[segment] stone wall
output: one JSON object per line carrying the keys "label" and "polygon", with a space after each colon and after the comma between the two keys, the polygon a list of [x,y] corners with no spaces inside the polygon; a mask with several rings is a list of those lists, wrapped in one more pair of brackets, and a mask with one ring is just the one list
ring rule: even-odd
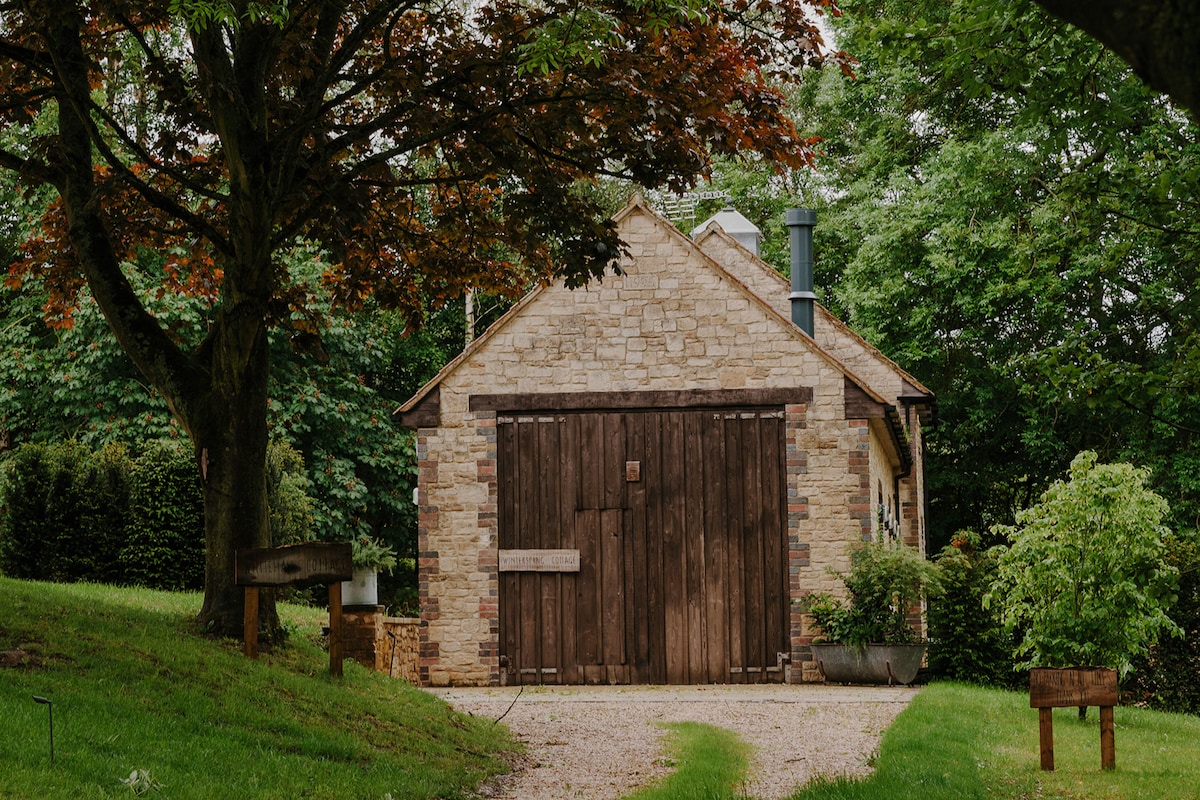
{"label": "stone wall", "polygon": [[384,606],[344,606],[342,621],[343,643],[343,655],[373,670],[406,680],[415,685],[420,681],[419,663],[420,655],[420,619],[388,617],[383,614]]}
{"label": "stone wall", "polygon": [[375,670],[405,680],[415,685],[419,684],[420,630],[420,620],[413,618],[383,617],[381,621],[382,638],[376,642],[376,657]]}
{"label": "stone wall", "polygon": [[[844,364],[858,380],[884,398],[895,398],[903,392],[904,374],[897,365],[818,304],[814,314],[814,338],[821,348]],[[697,240],[697,246],[765,301],[781,316],[790,320],[790,282],[718,228],[710,226]]]}

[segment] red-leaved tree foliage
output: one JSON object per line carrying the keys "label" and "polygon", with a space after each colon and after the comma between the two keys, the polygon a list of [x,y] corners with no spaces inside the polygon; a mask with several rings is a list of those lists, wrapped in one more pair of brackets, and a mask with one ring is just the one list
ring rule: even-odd
{"label": "red-leaved tree foliage", "polygon": [[[308,309],[314,287],[293,280],[279,256],[299,242],[317,245],[329,254],[325,288],[350,309],[371,298],[419,323],[426,306],[460,296],[468,288],[516,294],[533,281],[563,276],[574,286],[601,275],[620,250],[613,228],[582,184],[604,175],[627,178],[647,187],[686,189],[705,173],[714,154],[754,152],[786,168],[808,164],[812,151],[784,114],[781,87],[804,67],[841,54],[822,54],[814,12],[835,11],[830,0],[290,0],[284,3],[231,0],[0,0],[0,165],[27,186],[52,185],[57,198],[6,280],[16,288],[34,275],[53,291],[47,319],[66,325],[78,289],[89,286],[123,348],[161,394],[193,442],[205,495],[207,567],[201,622],[215,633],[238,634],[242,623],[241,593],[233,583],[234,550],[269,544],[264,467],[267,440],[268,330],[288,325],[299,341],[319,335],[320,323]],[[212,298],[205,329],[182,336],[166,329],[143,308],[126,277],[138,253],[148,250],[167,259],[164,289]]]}

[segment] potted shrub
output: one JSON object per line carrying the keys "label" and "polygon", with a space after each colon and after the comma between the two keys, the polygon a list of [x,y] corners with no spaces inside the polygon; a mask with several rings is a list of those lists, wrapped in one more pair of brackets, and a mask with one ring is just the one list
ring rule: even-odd
{"label": "potted shrub", "polygon": [[377,576],[380,571],[389,572],[396,566],[397,561],[395,551],[390,547],[367,535],[361,535],[352,541],[353,579],[342,583],[342,602],[344,606],[371,605],[378,605]]}
{"label": "potted shrub", "polygon": [[812,644],[812,651],[826,679],[830,682],[907,684],[915,678],[926,648],[910,623],[909,616],[923,598],[936,593],[941,586],[937,569],[915,549],[898,542],[877,541],[866,544],[852,553],[849,573],[837,573],[847,588],[847,599],[843,601],[826,594],[811,594],[806,601],[806,610],[822,638]]}

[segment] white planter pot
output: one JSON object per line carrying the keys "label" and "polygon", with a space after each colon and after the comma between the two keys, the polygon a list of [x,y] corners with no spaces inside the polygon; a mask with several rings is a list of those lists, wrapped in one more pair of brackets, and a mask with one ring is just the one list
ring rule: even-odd
{"label": "white planter pot", "polygon": [[352,581],[342,581],[342,606],[373,605],[378,605],[377,578],[377,570],[368,568],[354,568]]}

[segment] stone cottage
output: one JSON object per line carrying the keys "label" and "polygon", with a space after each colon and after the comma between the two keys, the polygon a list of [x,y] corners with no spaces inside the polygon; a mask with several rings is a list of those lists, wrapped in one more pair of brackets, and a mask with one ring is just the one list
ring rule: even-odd
{"label": "stone cottage", "polygon": [[808,649],[811,636],[797,601],[811,591],[841,591],[827,567],[846,569],[851,548],[872,536],[891,535],[924,549],[922,430],[933,410],[932,393],[815,302],[810,286],[812,212],[791,211],[794,287],[723,229],[721,216],[689,238],[636,197],[615,218],[629,254],[600,282],[572,291],[558,283],[533,290],[395,413],[400,424],[416,429],[419,482],[420,677],[424,685],[546,683],[731,683],[817,679]]}

